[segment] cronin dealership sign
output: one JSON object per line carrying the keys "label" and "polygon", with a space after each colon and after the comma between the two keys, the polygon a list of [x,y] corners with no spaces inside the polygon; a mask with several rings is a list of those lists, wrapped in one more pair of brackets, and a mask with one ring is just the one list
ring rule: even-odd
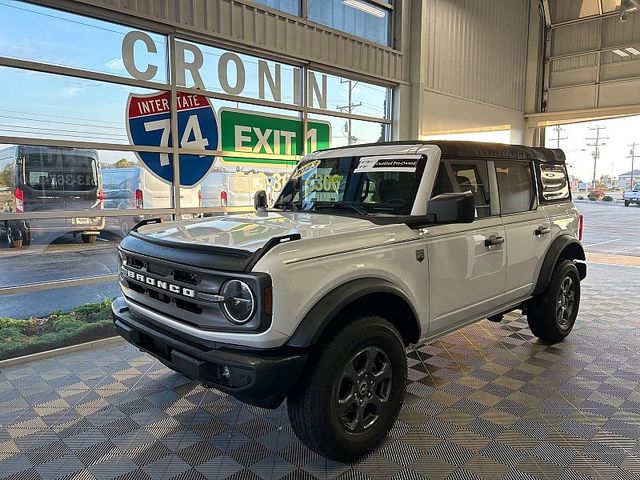
{"label": "cronin dealership sign", "polygon": [[[170,96],[170,92],[161,92],[147,95],[130,94],[127,103],[127,131],[132,144],[140,146],[172,147]],[[179,143],[180,148],[199,150],[218,150],[218,122],[214,110],[206,96],[178,92],[177,97],[177,112]],[[215,160],[215,156],[203,155],[180,154],[180,185],[190,187],[200,182],[211,168]],[[167,153],[147,152],[136,152],[141,162],[158,177],[168,182],[173,181],[172,155]]]}

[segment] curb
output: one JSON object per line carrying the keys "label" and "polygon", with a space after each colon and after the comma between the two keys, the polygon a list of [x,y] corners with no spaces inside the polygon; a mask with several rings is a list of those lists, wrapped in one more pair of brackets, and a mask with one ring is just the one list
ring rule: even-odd
{"label": "curb", "polygon": [[40,360],[75,352],[86,350],[91,348],[100,347],[125,341],[120,336],[117,336],[107,338],[79,344],[27,355],[8,359],[0,361],[0,369],[24,363]]}

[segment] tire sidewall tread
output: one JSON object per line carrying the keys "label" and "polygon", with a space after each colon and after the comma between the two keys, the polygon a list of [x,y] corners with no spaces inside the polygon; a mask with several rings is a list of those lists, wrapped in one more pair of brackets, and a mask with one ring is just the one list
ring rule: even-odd
{"label": "tire sidewall tread", "polygon": [[[353,460],[371,450],[387,433],[395,421],[403,402],[406,385],[407,367],[403,341],[396,329],[385,319],[375,316],[366,316],[351,321],[328,338],[320,343],[312,354],[301,381],[288,397],[288,410],[293,429],[301,440],[314,451],[334,460],[343,461]],[[366,435],[359,439],[354,435],[342,431],[332,407],[336,368],[342,369],[342,366],[357,349],[366,345],[375,345],[383,348],[392,363],[393,373],[392,392],[388,407],[395,411],[394,415],[381,417]],[[388,350],[382,344],[387,340],[396,343],[398,348]],[[378,340],[371,339],[375,335],[379,336]]]}
{"label": "tire sidewall tread", "polygon": [[[561,260],[555,267],[548,285],[544,291],[530,301],[527,314],[529,326],[534,335],[546,341],[553,342],[560,342],[570,334],[574,326],[579,309],[581,291],[580,284],[580,277],[576,266],[574,260]],[[562,281],[567,275],[571,275],[574,281],[576,292],[576,305],[572,316],[573,318],[571,326],[566,330],[560,329],[557,323],[556,314],[556,305],[558,290]]]}

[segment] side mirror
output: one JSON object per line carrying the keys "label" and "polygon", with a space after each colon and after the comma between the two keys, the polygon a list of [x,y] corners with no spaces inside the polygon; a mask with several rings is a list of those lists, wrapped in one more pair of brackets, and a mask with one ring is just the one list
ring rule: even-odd
{"label": "side mirror", "polygon": [[441,224],[448,223],[472,223],[475,218],[475,203],[474,198],[471,192],[463,193],[444,193],[432,198],[429,202],[427,215],[433,223]]}
{"label": "side mirror", "polygon": [[254,208],[258,211],[265,210],[267,207],[267,194],[265,190],[260,190],[255,193],[254,198]]}

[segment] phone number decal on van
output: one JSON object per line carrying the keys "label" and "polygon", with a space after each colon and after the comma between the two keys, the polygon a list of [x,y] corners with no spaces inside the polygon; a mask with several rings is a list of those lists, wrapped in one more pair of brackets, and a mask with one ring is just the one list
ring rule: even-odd
{"label": "phone number decal on van", "polygon": [[[172,147],[170,96],[169,91],[146,95],[129,94],[126,110],[127,118],[127,131],[131,144],[138,146]],[[177,123],[180,148],[189,149],[214,151],[218,149],[218,123],[215,112],[206,96],[177,92]],[[215,160],[215,156],[201,155],[188,155],[180,154],[180,185],[190,187],[200,182],[211,168]],[[169,183],[173,181],[173,155],[169,153],[147,152],[136,152],[137,156],[147,169],[160,178]]]}

